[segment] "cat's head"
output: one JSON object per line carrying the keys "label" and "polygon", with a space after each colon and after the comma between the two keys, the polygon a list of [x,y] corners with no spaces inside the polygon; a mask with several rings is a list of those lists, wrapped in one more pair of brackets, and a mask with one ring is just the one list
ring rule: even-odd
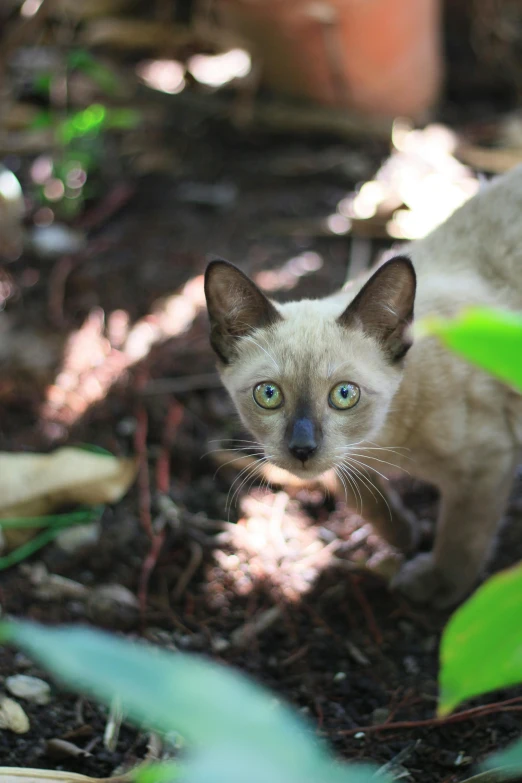
{"label": "cat's head", "polygon": [[218,357],[219,372],[244,424],[262,446],[270,462],[302,478],[312,478],[336,466],[348,446],[372,439],[382,426],[402,377],[404,357],[410,346],[409,326],[412,321],[416,282],[413,266],[407,257],[397,257],[381,266],[351,301],[349,294],[318,300],[303,300],[280,305],[270,301],[248,277],[227,261],[212,261],[206,270],[205,290],[211,327],[211,344]]}

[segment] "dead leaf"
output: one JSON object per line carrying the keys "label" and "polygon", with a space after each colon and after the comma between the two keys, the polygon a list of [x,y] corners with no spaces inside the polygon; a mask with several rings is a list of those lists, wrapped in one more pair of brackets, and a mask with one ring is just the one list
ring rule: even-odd
{"label": "dead leaf", "polygon": [[[8,697],[0,697],[0,729],[4,729],[9,730],[17,734],[24,734],[28,732],[30,728],[30,723],[28,717],[19,703]],[[0,775],[0,779],[3,783],[3,779]]]}
{"label": "dead leaf", "polygon": [[[35,517],[46,515],[68,504],[78,504],[95,505],[116,502],[126,493],[133,482],[137,471],[137,461],[133,458],[120,458],[76,448],[64,447],[50,454],[0,453],[0,518]],[[9,547],[17,545],[32,535],[31,531],[12,528],[3,531]]]}
{"label": "dead leaf", "polygon": [[0,767],[0,779],[2,783],[113,783],[129,783],[133,778],[133,773],[130,772],[126,774],[108,778],[94,778],[80,774],[61,771],[50,770],[28,769],[9,767]]}

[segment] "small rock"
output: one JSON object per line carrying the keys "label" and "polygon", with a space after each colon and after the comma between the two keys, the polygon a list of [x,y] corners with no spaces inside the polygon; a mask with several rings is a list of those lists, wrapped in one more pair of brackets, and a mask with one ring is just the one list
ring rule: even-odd
{"label": "small rock", "polygon": [[346,673],[341,671],[341,672],[336,673],[333,678],[334,683],[335,682],[341,682],[345,680],[347,676]]}
{"label": "small rock", "polygon": [[35,596],[41,600],[50,601],[64,601],[70,599],[84,599],[88,593],[88,589],[80,583],[57,574],[48,574],[34,589]]}
{"label": "small rock", "polygon": [[77,253],[84,249],[86,242],[85,235],[81,232],[74,230],[63,224],[55,223],[48,226],[39,226],[34,228],[30,237],[30,245],[34,252],[41,257],[47,259],[55,258],[65,254],[72,254]]}
{"label": "small rock", "polygon": [[21,706],[15,701],[7,697],[0,697],[0,729],[6,729],[18,734],[24,734],[28,732],[30,728],[29,719]]}
{"label": "small rock", "polygon": [[365,734],[364,732],[360,731],[361,732],[357,732],[354,736],[354,738],[359,740],[364,739],[366,735]]}
{"label": "small rock", "polygon": [[211,646],[212,647],[212,651],[219,654],[227,650],[230,646],[230,642],[226,639],[218,636],[213,638]]}
{"label": "small rock", "polygon": [[372,713],[371,717],[371,721],[372,725],[380,725],[386,722],[389,717],[390,713],[387,708],[376,708]]}
{"label": "small rock", "polygon": [[100,522],[95,522],[85,525],[75,525],[65,529],[59,533],[54,542],[64,551],[69,554],[73,554],[80,550],[90,547],[94,547],[98,543],[100,536]]}
{"label": "small rock", "polygon": [[33,703],[40,705],[48,704],[51,698],[51,690],[48,683],[38,678],[27,675],[17,674],[6,678],[5,683],[7,690],[16,697],[23,698]]}
{"label": "small rock", "polygon": [[406,672],[411,675],[419,674],[420,670],[419,663],[414,657],[410,655],[405,657],[403,661],[404,667]]}
{"label": "small rock", "polygon": [[87,613],[92,620],[103,625],[123,629],[131,627],[137,620],[139,608],[139,603],[135,595],[127,588],[119,584],[100,585],[92,590],[87,601]]}

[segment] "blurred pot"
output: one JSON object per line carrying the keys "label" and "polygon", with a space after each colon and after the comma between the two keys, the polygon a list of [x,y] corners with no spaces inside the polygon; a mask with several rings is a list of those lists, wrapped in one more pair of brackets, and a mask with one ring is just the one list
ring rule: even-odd
{"label": "blurred pot", "polygon": [[441,83],[442,61],[440,42],[440,0],[285,0],[220,0],[219,6],[223,23],[243,37],[262,64],[263,83],[275,91],[333,106],[354,108],[368,114],[392,117],[400,115],[420,118],[436,101]]}

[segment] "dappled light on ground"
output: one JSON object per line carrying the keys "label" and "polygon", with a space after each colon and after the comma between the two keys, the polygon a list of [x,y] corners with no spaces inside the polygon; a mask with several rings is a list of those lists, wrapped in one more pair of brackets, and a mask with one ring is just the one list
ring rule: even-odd
{"label": "dappled light on ground", "polygon": [[344,233],[351,228],[354,234],[361,233],[365,236],[386,236],[392,239],[410,240],[420,238],[439,225],[460,206],[477,192],[479,185],[479,178],[457,158],[458,142],[456,134],[444,125],[430,125],[422,130],[416,129],[405,120],[396,120],[392,135],[392,153],[377,172],[374,178],[363,183],[358,190],[347,195],[339,201],[336,213],[328,218],[328,223],[333,233]]}
{"label": "dappled light on ground", "polygon": [[[227,526],[226,544],[215,551],[216,566],[210,567],[207,574],[209,599],[217,609],[226,604],[232,594],[247,595],[262,586],[271,591],[275,601],[297,602],[312,588],[321,572],[333,566],[338,566],[341,573],[365,568],[369,560],[380,558],[387,549],[357,513],[340,501],[330,515],[324,515],[324,490],[302,486],[277,491],[255,487],[239,500],[240,515],[237,524]],[[314,518],[319,510],[323,515],[322,525]]]}
{"label": "dappled light on ground", "polygon": [[184,69],[183,64],[175,60],[151,60],[138,63],[136,67],[136,72],[138,76],[145,84],[153,89],[169,94],[176,94],[181,92],[185,86]]}
{"label": "dappled light on ground", "polygon": [[252,62],[249,53],[242,49],[236,48],[224,53],[215,55],[195,54],[187,62],[188,70],[197,81],[210,87],[221,87],[235,79],[245,78],[251,72]]}
{"label": "dappled light on ground", "polygon": [[65,343],[62,364],[53,383],[47,387],[40,411],[44,432],[51,439],[61,438],[70,427],[93,405],[103,400],[114,385],[121,381],[133,366],[147,357],[154,346],[186,332],[204,306],[203,279],[201,275],[188,281],[179,292],[157,301],[149,314],[130,325],[128,314],[124,310],[114,311],[107,316],[99,307],[91,311],[80,328],[72,332]]}
{"label": "dappled light on ground", "polygon": [[309,275],[318,270],[323,266],[324,260],[321,255],[313,251],[308,251],[291,258],[278,268],[259,272],[255,277],[255,281],[260,287],[269,292],[283,290],[290,290],[296,287],[300,280],[304,276]]}

